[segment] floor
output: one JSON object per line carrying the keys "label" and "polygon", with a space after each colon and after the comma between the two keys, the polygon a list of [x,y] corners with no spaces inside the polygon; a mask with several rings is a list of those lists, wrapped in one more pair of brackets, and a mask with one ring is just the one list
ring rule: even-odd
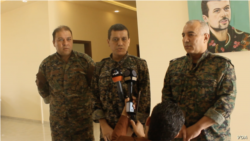
{"label": "floor", "polygon": [[1,117],[1,141],[51,141],[50,128],[50,126],[48,122],[46,122],[43,124],[40,122],[36,121],[19,119],[6,117]]}
{"label": "floor", "polygon": [[[43,123],[45,124],[40,123],[42,122],[29,120],[14,118],[6,117],[2,116],[1,119],[1,137],[0,141],[51,141],[51,137],[50,126],[48,122]],[[99,123],[93,123],[95,140],[99,141],[100,131],[100,127]]]}

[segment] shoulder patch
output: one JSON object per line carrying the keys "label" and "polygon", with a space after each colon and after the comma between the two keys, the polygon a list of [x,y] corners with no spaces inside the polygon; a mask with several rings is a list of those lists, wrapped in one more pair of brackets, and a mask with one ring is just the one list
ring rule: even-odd
{"label": "shoulder patch", "polygon": [[170,60],[170,62],[172,62],[183,58],[187,56],[184,56]]}

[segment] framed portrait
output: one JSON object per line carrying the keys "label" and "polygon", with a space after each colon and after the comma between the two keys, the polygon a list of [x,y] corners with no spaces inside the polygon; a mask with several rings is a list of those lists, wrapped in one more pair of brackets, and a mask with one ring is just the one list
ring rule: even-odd
{"label": "framed portrait", "polygon": [[204,21],[208,24],[210,31],[210,38],[208,44],[208,51],[215,53],[231,52],[240,51],[250,51],[250,41],[249,12],[249,8],[248,1],[235,1],[225,0],[221,1],[217,0],[197,0],[195,1],[188,1],[188,5],[189,19],[191,20],[195,19]]}

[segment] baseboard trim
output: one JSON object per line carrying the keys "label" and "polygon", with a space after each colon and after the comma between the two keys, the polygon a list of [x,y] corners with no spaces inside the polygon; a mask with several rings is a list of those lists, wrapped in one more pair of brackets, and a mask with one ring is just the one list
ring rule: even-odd
{"label": "baseboard trim", "polygon": [[[1,115],[1,118],[5,118],[16,119],[25,121],[29,121],[42,123],[42,121],[38,120],[27,119],[15,117],[5,116]],[[45,124],[49,124],[49,122],[48,121],[44,121]]]}

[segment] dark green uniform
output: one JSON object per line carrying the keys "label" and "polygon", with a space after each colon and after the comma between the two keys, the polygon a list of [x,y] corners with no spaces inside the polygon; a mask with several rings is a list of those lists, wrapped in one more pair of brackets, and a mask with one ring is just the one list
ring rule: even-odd
{"label": "dark green uniform", "polygon": [[37,80],[38,90],[41,97],[45,99],[45,101],[50,103],[50,123],[52,139],[54,141],[71,141],[94,140],[93,133],[93,128],[91,116],[91,109],[90,98],[91,92],[89,87],[91,79],[95,64],[92,59],[88,55],[72,51],[71,55],[66,64],[57,53],[51,55],[45,59],[44,59],[39,68],[39,72],[37,75]]}
{"label": "dark green uniform", "polygon": [[230,116],[234,107],[235,103],[236,93],[236,78],[235,74],[234,67],[230,60],[221,56],[216,55],[207,51],[206,51],[198,61],[197,64],[192,64],[192,58],[188,55],[171,61],[166,74],[164,81],[164,86],[162,92],[162,100],[164,101],[171,100],[177,102],[184,112],[185,118],[185,124],[187,128],[191,126],[201,119],[204,115],[214,120],[217,123],[202,131],[200,135],[195,140],[222,141],[227,141],[231,140],[230,127]]}
{"label": "dark green uniform", "polygon": [[[138,98],[138,95],[140,91],[139,105],[138,109],[137,118],[144,124],[146,119],[149,115],[150,109],[150,87],[149,74],[147,65],[146,61],[140,58],[130,55],[126,55],[121,61],[117,62],[113,60],[112,55],[108,58],[104,59],[100,62],[96,63],[96,67],[92,81],[91,85],[93,94],[93,109],[94,111],[92,115],[94,121],[98,122],[99,119],[106,119],[110,127],[114,129],[115,126],[119,119],[123,109],[124,103],[125,102],[121,102],[117,93],[117,85],[112,80],[111,74],[111,70],[115,68],[120,68],[123,74],[128,68],[134,69],[138,76],[137,81],[134,86],[134,91],[133,95]],[[121,84],[122,82],[123,91],[126,96],[127,92],[127,84],[122,79]]]}
{"label": "dark green uniform", "polygon": [[228,29],[227,40],[225,41],[219,41],[210,31],[210,38],[208,44],[208,50],[213,53],[227,52],[242,51],[249,51],[250,49],[250,34],[245,32],[240,31],[229,25]]}

